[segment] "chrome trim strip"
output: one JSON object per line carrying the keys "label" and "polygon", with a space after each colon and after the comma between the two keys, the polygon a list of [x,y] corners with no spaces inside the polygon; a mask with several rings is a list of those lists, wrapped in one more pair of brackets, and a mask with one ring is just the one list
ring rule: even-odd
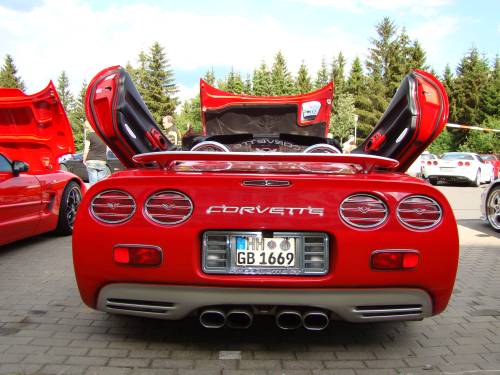
{"label": "chrome trim strip", "polygon": [[291,182],[288,180],[264,180],[257,179],[253,180],[243,180],[242,184],[245,186],[264,187],[286,187],[291,185]]}

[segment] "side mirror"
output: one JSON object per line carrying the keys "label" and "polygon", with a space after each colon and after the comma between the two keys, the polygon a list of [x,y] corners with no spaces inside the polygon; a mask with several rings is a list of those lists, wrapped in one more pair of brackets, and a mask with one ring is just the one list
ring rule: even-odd
{"label": "side mirror", "polygon": [[29,170],[29,166],[26,162],[17,160],[14,160],[12,163],[13,174],[15,178],[16,177],[19,176],[20,173],[26,172]]}

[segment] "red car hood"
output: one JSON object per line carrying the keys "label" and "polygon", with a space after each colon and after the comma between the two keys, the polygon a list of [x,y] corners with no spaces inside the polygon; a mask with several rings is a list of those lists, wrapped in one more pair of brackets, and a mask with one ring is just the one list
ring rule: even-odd
{"label": "red car hood", "polygon": [[225,92],[210,85],[204,80],[200,80],[200,95],[204,135],[237,134],[245,133],[258,134],[277,134],[282,133],[326,137],[328,133],[333,93],[333,86],[332,82],[320,89],[306,94],[291,96],[252,96]]}
{"label": "red car hood", "polygon": [[45,172],[59,169],[58,157],[75,152],[73,136],[71,127],[53,83],[51,81],[46,88],[38,93],[28,96],[18,89],[0,88],[0,152],[12,160],[22,160],[29,164],[30,172]]}

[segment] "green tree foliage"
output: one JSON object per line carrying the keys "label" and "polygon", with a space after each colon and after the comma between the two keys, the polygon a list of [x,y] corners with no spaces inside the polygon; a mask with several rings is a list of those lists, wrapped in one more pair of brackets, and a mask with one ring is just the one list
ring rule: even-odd
{"label": "green tree foliage", "polygon": [[346,91],[351,94],[355,97],[365,94],[366,90],[366,78],[363,72],[361,61],[358,56],[353,61],[349,75],[346,84]]}
{"label": "green tree foliage", "polygon": [[339,95],[344,92],[345,88],[345,70],[346,60],[342,52],[339,52],[337,56],[332,59],[330,76],[330,80],[334,82],[335,96]]}
{"label": "green tree foliage", "polygon": [[456,98],[454,94],[455,92],[455,79],[451,70],[450,66],[447,64],[444,71],[443,76],[442,83],[446,90],[449,102],[449,121],[456,122]]}
{"label": "green tree foliage", "polygon": [[57,81],[56,87],[59,97],[64,108],[67,113],[73,110],[74,103],[74,98],[70,90],[70,84],[69,79],[64,69],[60,74]]}
{"label": "green tree foliage", "polygon": [[259,67],[254,70],[253,78],[252,80],[253,94],[259,96],[269,96],[273,94],[272,87],[271,74],[267,66],[263,60]]}
{"label": "green tree foliage", "polygon": [[297,73],[296,84],[296,91],[301,94],[306,93],[312,91],[312,84],[311,79],[309,75],[307,67],[303,61],[302,62]]}
{"label": "green tree foliage", "polygon": [[441,133],[431,144],[428,148],[428,151],[434,154],[439,155],[446,152],[454,150],[453,143],[453,137],[450,131],[449,132],[446,127]]}
{"label": "green tree foliage", "polygon": [[85,108],[85,97],[86,93],[87,85],[86,81],[83,81],[80,91],[75,100],[72,110],[68,114],[68,118],[71,124],[76,148],[77,152],[81,152],[83,149],[84,127],[84,122],[86,121]]}
{"label": "green tree foliage", "polygon": [[252,80],[250,74],[247,74],[247,76],[244,82],[243,83],[243,93],[248,95],[252,95],[253,93],[252,84]]}
{"label": "green tree foliage", "polygon": [[328,82],[329,77],[327,65],[325,59],[323,58],[321,62],[321,64],[320,68],[317,73],[316,79],[314,85],[316,89],[318,89],[324,87]]}
{"label": "green tree foliage", "polygon": [[458,65],[456,75],[454,92],[453,93],[456,99],[456,121],[465,124],[479,124],[487,117],[482,107],[482,94],[487,88],[489,80],[489,67],[486,58],[480,55],[477,49],[473,46],[461,60]]}
{"label": "green tree foliage", "polygon": [[500,59],[498,55],[497,55],[491,72],[488,79],[488,82],[482,93],[482,101],[481,105],[483,113],[489,118],[493,117],[496,118],[500,118]]}
{"label": "green tree foliage", "polygon": [[212,86],[215,85],[216,79],[215,74],[213,68],[212,68],[206,72],[203,78],[206,82]]}
{"label": "green tree foliage", "polygon": [[0,71],[0,87],[9,88],[17,88],[23,91],[25,90],[25,86],[23,81],[19,75],[12,56],[7,54],[4,59],[4,63]]}
{"label": "green tree foliage", "polygon": [[218,85],[220,89],[229,92],[239,94],[243,93],[243,89],[244,83],[239,72],[235,72],[233,68],[231,68],[231,70],[225,80],[221,81]]}
{"label": "green tree foliage", "polygon": [[271,73],[271,79],[272,95],[290,95],[295,93],[295,87],[293,79],[290,72],[288,70],[286,61],[284,56],[281,51],[279,51],[275,56],[274,62],[272,66]]}
{"label": "green tree foliage", "polygon": [[[500,137],[498,133],[474,130],[470,130],[467,135],[464,142],[458,147],[459,151],[470,152],[482,153],[489,154],[496,154],[500,153]],[[493,129],[500,129],[500,119],[496,118],[496,119],[491,118],[482,125],[486,128]]]}
{"label": "green tree foliage", "polygon": [[341,93],[335,96],[335,104],[330,122],[330,132],[342,143],[346,141],[349,136],[354,134],[354,128],[356,123],[354,109],[355,109],[354,104],[355,100],[353,95],[348,93]]}
{"label": "green tree foliage", "polygon": [[202,129],[201,117],[200,98],[198,94],[197,96],[191,99],[184,101],[182,105],[179,113],[174,116],[176,126],[181,134],[182,135],[189,131],[196,133],[201,133]]}

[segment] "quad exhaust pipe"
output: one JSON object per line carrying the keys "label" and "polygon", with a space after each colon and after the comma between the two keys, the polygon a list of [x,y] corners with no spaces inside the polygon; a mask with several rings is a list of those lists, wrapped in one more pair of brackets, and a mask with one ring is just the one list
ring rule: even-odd
{"label": "quad exhaust pipe", "polygon": [[[291,309],[284,309],[276,311],[275,319],[276,325],[283,330],[292,330],[300,328],[302,325],[306,330],[315,331],[321,331],[328,327],[330,321],[329,314],[323,311],[317,310],[312,310],[301,313],[300,311]],[[246,329],[252,326],[254,315],[250,309],[233,309],[226,312],[221,309],[204,309],[199,315],[199,320],[201,325],[206,328],[221,328],[227,325],[229,328],[238,329]]]}

